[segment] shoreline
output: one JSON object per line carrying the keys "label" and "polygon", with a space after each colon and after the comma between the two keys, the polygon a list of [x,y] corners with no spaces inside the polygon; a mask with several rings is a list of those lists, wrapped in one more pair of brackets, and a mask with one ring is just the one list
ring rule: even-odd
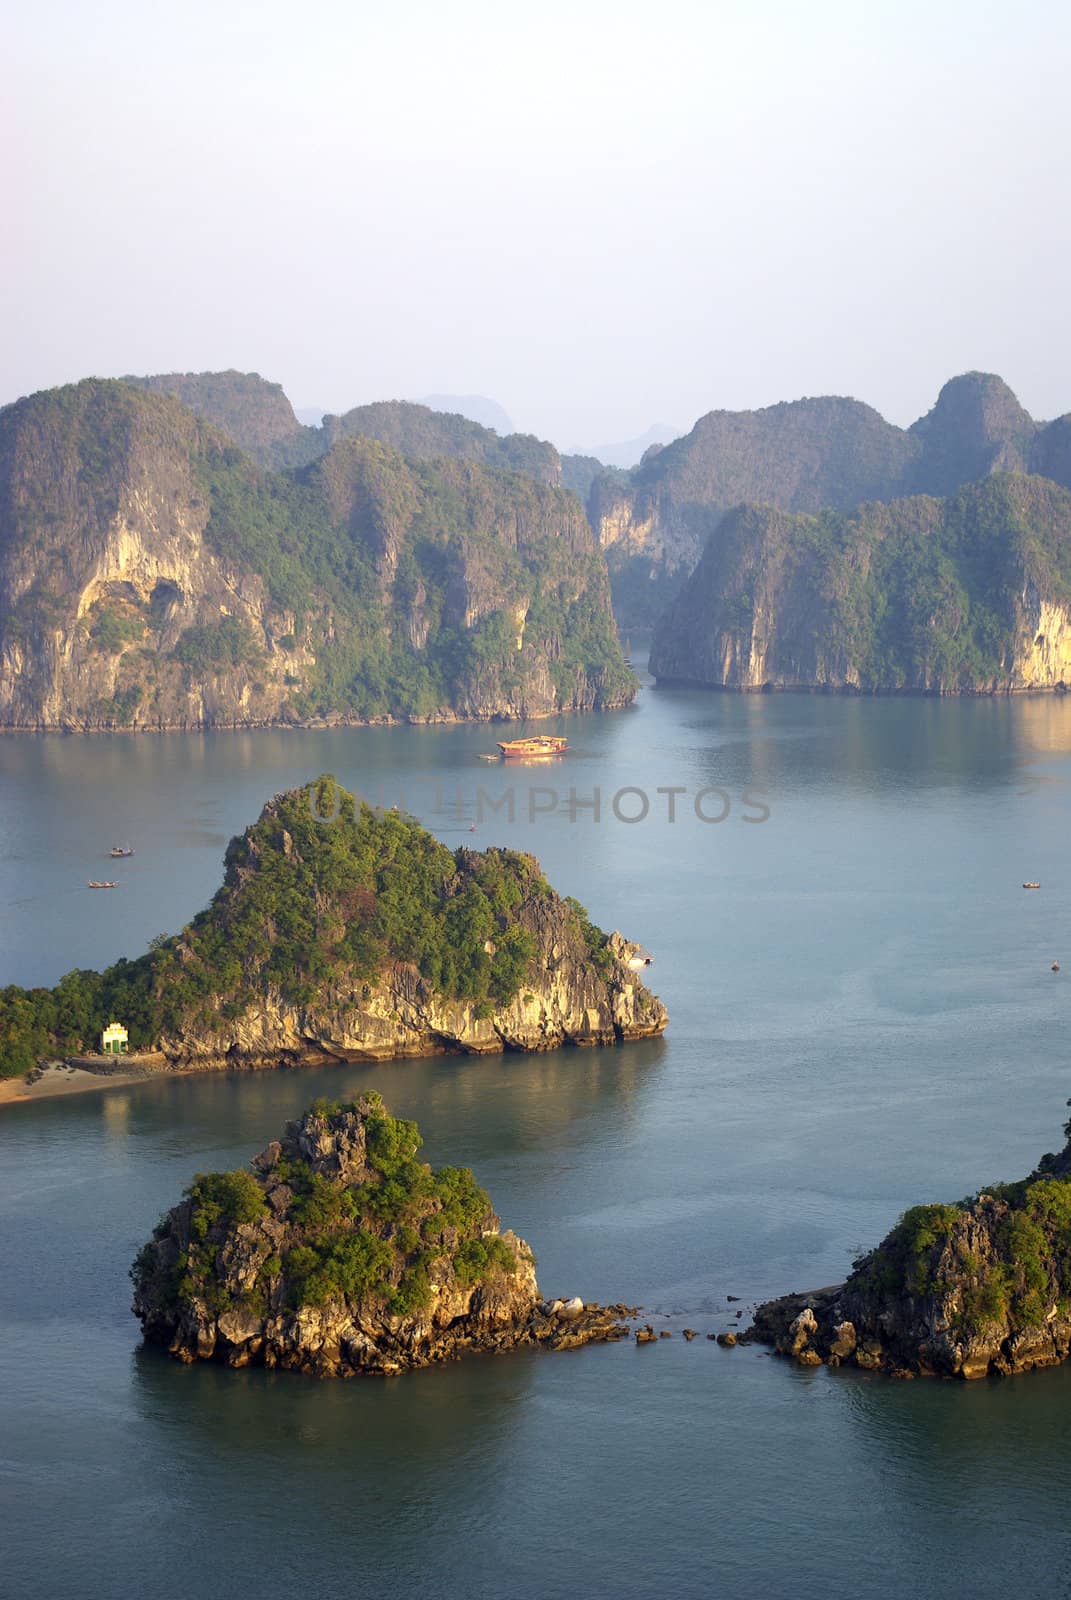
{"label": "shoreline", "polygon": [[70,1068],[63,1066],[50,1066],[31,1084],[25,1076],[0,1079],[0,1108],[111,1088],[126,1087],[164,1076],[187,1075],[181,1072],[146,1073],[138,1072],[101,1074],[78,1068]]}
{"label": "shoreline", "polygon": [[156,735],[221,732],[280,731],[330,731],[349,728],[485,726],[491,724],[515,725],[531,721],[542,722],[556,717],[596,715],[628,709],[633,706],[642,684],[629,697],[587,706],[565,706],[519,714],[495,711],[482,715],[435,714],[427,717],[387,716],[366,719],[345,715],[299,719],[258,719],[239,721],[214,721],[151,722],[124,724],[68,722],[64,723],[0,723],[0,736],[85,735]]}
{"label": "shoreline", "polygon": [[1016,684],[962,689],[855,685],[848,683],[786,683],[769,681],[758,684],[715,683],[693,678],[660,676],[649,668],[655,689],[689,689],[721,694],[753,695],[804,695],[869,699],[892,698],[946,700],[984,699],[1007,700],[1028,696],[1053,696],[1060,698],[1071,694],[1071,686],[1062,681],[1055,684]]}

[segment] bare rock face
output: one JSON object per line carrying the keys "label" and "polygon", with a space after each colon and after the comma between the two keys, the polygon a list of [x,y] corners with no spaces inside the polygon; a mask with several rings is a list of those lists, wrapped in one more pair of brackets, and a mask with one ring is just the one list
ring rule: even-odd
{"label": "bare rock face", "polygon": [[132,1268],[134,1307],[146,1337],[182,1361],[217,1360],[236,1368],[252,1364],[307,1372],[322,1377],[396,1373],[479,1350],[498,1351],[533,1344],[558,1349],[626,1336],[616,1308],[586,1306],[579,1300],[546,1304],[539,1295],[531,1250],[524,1241],[505,1231],[467,1168],[433,1171],[415,1158],[421,1141],[414,1124],[392,1119],[374,1094],[347,1106],[315,1106],[255,1159],[250,1170],[198,1176],[181,1203],[164,1217]]}
{"label": "bare rock face", "polygon": [[955,1206],[918,1206],[909,1211],[878,1248],[856,1262],[847,1283],[806,1294],[789,1295],[759,1307],[746,1339],[772,1344],[778,1352],[803,1365],[851,1365],[900,1377],[937,1376],[968,1379],[1027,1371],[1062,1363],[1071,1351],[1071,1143],[1060,1157],[1046,1156],[1032,1178],[995,1189]]}

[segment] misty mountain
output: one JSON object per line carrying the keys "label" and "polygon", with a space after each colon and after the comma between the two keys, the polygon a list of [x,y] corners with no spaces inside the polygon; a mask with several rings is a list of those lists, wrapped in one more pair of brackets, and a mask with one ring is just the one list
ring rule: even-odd
{"label": "misty mountain", "polygon": [[589,454],[607,465],[628,469],[639,465],[649,450],[668,444],[680,436],[683,430],[667,424],[659,423],[650,426],[644,434],[634,438],[593,447],[590,451],[576,450],[576,454]]}
{"label": "misty mountain", "polygon": [[908,429],[901,429],[858,400],[841,397],[806,398],[750,412],[713,411],[698,420],[690,433],[657,451],[626,476],[596,478],[589,495],[589,516],[608,557],[619,621],[633,627],[654,622],[696,564],[711,534],[729,510],[747,501],[811,515],[827,508],[847,512],[867,501],[887,501],[913,494],[949,494],[962,484],[999,471],[1033,471],[1071,485],[1071,416],[1047,425],[1035,423],[1003,380],[991,374],[969,373],[946,382],[932,410]]}
{"label": "misty mountain", "polygon": [[504,409],[497,401],[482,395],[457,395],[440,394],[421,397],[419,403],[438,411],[460,415],[487,428],[492,429],[501,435],[512,434],[515,430],[512,420]]}
{"label": "misty mountain", "polygon": [[317,429],[302,426],[280,384],[266,380],[256,373],[242,373],[232,369],[220,372],[178,373],[143,376],[128,375],[119,381],[147,391],[172,396],[196,415],[220,429],[264,467],[277,468],[304,465],[323,452]]}

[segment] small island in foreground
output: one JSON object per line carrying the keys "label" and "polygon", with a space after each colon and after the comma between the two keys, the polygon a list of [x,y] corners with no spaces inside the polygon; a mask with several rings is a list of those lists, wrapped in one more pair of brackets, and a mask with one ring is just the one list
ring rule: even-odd
{"label": "small island in foreground", "polygon": [[852,1365],[901,1377],[936,1376],[971,1379],[1022,1372],[1063,1363],[1071,1351],[1071,1121],[1064,1128],[1068,1143],[1059,1155],[1047,1154],[1030,1178],[994,1186],[955,1205],[922,1205],[909,1210],[878,1248],[856,1261],[845,1284],[780,1298],[759,1307],[745,1340],[770,1344],[802,1365]]}
{"label": "small island in foreground", "polygon": [[532,855],[504,849],[450,851],[414,819],[400,812],[373,810],[325,775],[310,786],[274,797],[254,825],[226,849],[224,882],[207,908],[176,936],[155,940],[148,954],[105,970],[71,972],[53,989],[0,988],[0,1075],[25,1074],[43,1059],[81,1057],[113,1022],[126,1031],[131,1052],[153,1052],[165,1070],[294,1065],[459,1053],[479,1054],[604,1044],[658,1036],[668,1015],[630,966],[638,947],[593,925],[581,903],[555,893]]}
{"label": "small island in foreground", "polygon": [[432,1168],[416,1158],[421,1142],[415,1123],[393,1118],[373,1092],[348,1105],[317,1103],[244,1169],[196,1176],[183,1201],[163,1217],[132,1267],[134,1305],[146,1338],[185,1362],[214,1359],[235,1368],[253,1364],[331,1377],[397,1373],[479,1351],[494,1352],[525,1346],[563,1349],[626,1337],[628,1308],[585,1305],[579,1299],[547,1303],[540,1298],[532,1252],[513,1232],[502,1232],[488,1196],[467,1168]]}

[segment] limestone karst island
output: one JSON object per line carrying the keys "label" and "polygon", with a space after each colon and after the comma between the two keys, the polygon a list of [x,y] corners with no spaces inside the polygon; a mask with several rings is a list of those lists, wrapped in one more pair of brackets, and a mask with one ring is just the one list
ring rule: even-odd
{"label": "limestone karst island", "polygon": [[374,1092],[349,1105],[317,1104],[242,1170],[197,1175],[182,1201],[162,1219],[133,1266],[134,1306],[146,1337],[183,1361],[216,1360],[236,1368],[252,1364],[302,1371],[320,1377],[391,1374],[477,1351],[495,1352],[525,1346],[565,1349],[626,1336],[625,1307],[586,1306],[578,1297],[546,1303],[537,1288],[534,1257],[526,1242],[501,1228],[488,1196],[467,1168],[432,1169],[416,1157],[422,1141],[414,1123],[393,1118]]}
{"label": "limestone karst island", "polygon": [[1046,1154],[1028,1179],[994,1185],[956,1204],[923,1204],[910,1209],[879,1246],[855,1262],[846,1283],[809,1294],[790,1295],[758,1307],[749,1340],[769,1343],[801,1365],[849,1365],[901,1377],[936,1376],[976,1379],[1059,1365],[1071,1354],[1071,1124],[1063,1129],[1068,1142],[1060,1154]]}
{"label": "limestone karst island", "polygon": [[0,990],[0,1056],[6,1075],[31,1072],[40,1060],[124,1047],[166,1070],[386,1059],[457,1052],[545,1051],[566,1045],[610,1044],[660,1035],[668,1022],[665,1008],[637,977],[634,944],[594,927],[582,905],[553,891],[533,856],[510,850],[449,850],[411,818],[397,811],[376,811],[323,775],[313,785],[274,797],[253,825],[227,848],[224,881],[209,907],[176,936],[158,939],[145,955],[98,972],[72,971],[54,988]]}

